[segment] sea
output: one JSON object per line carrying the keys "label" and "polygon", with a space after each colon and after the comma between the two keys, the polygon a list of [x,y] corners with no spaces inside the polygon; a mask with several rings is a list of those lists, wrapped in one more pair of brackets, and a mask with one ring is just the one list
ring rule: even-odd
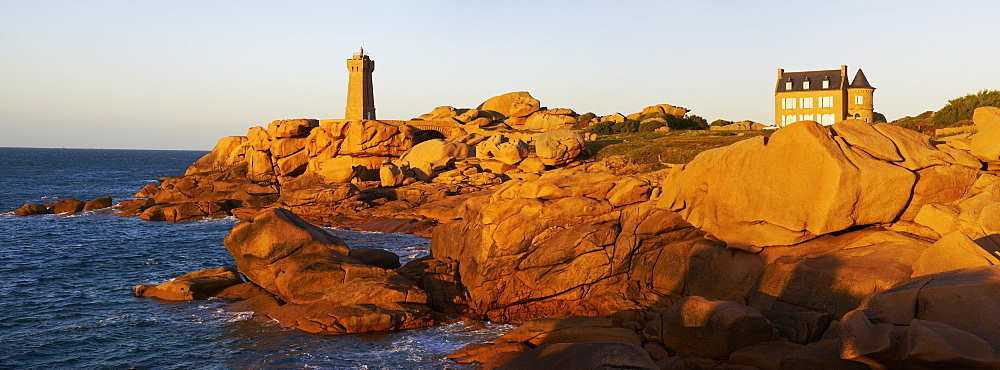
{"label": "sea", "polygon": [[[136,284],[159,284],[189,272],[222,266],[236,266],[221,241],[238,220],[231,218],[170,223],[145,221],[134,217],[119,217],[110,209],[67,215],[15,216],[11,212],[26,203],[50,203],[67,197],[87,201],[109,195],[117,202],[128,199],[146,184],[156,183],[158,178],[183,175],[185,168],[207,152],[189,151],[13,148],[0,148],[0,368],[141,369],[293,368],[348,369],[468,369],[443,357],[466,344],[490,340],[512,328],[508,325],[490,324],[477,331],[462,322],[416,330],[358,335],[324,336],[283,328],[271,320],[254,318],[249,312],[228,312],[226,299],[175,302],[133,297]],[[411,235],[327,229],[354,247],[384,248],[400,255],[402,263],[427,254],[429,239]]]}

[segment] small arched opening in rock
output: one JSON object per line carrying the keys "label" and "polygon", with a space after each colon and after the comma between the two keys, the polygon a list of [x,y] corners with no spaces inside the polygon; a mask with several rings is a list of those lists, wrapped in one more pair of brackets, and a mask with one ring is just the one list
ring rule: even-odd
{"label": "small arched opening in rock", "polygon": [[435,139],[444,139],[447,137],[440,132],[435,130],[422,130],[415,133],[413,139],[413,144],[415,145],[428,140]]}

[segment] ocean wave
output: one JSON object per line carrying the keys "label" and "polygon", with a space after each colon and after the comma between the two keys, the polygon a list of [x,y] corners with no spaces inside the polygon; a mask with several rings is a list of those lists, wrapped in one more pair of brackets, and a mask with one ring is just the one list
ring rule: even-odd
{"label": "ocean wave", "polygon": [[369,234],[379,234],[384,235],[399,234],[397,233],[391,233],[376,231],[357,230],[351,228],[329,227],[321,227],[324,229],[335,231],[352,233]]}
{"label": "ocean wave", "polygon": [[168,224],[178,226],[188,226],[211,225],[223,223],[232,223],[240,221],[240,219],[234,216],[227,216],[225,217],[206,219],[186,220],[180,221],[168,222]]}

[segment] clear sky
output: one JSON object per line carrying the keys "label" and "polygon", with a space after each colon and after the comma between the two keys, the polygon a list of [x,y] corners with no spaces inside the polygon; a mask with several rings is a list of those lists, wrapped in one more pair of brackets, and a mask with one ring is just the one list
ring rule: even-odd
{"label": "clear sky", "polygon": [[249,127],[287,118],[343,119],[348,75],[344,62],[361,44],[377,63],[373,77],[378,118],[410,119],[441,105],[472,108],[491,96],[513,91],[528,91],[546,107],[569,107],[580,113],[632,113],[650,105],[664,103],[683,106],[708,119],[751,120],[772,124],[776,70],[836,69],[848,64],[851,78],[860,64],[875,90],[875,108],[890,120],[941,108],[947,100],[984,89],[1000,90],[1000,1],[487,1],[90,1],[0,0],[0,146],[101,148],[210,149],[221,136],[244,135]]}

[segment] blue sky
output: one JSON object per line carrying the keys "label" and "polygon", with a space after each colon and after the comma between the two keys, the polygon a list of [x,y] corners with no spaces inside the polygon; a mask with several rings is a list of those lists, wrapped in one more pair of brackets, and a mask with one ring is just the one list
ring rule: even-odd
{"label": "blue sky", "polygon": [[860,65],[875,88],[875,109],[892,119],[940,108],[950,99],[984,89],[1000,89],[999,1],[765,1],[512,1],[494,2],[422,1],[0,1],[0,146],[101,148],[210,149],[222,136],[246,134],[247,128],[286,118],[343,118],[348,74],[344,62],[361,44],[377,63],[374,78],[377,115],[384,119],[409,119],[441,105],[472,108],[491,96],[512,91],[529,91],[545,105],[601,114],[632,113],[650,105],[664,103],[683,106],[708,119],[773,121],[773,91],[777,68],[796,70],[835,69],[847,63],[851,77]]}

